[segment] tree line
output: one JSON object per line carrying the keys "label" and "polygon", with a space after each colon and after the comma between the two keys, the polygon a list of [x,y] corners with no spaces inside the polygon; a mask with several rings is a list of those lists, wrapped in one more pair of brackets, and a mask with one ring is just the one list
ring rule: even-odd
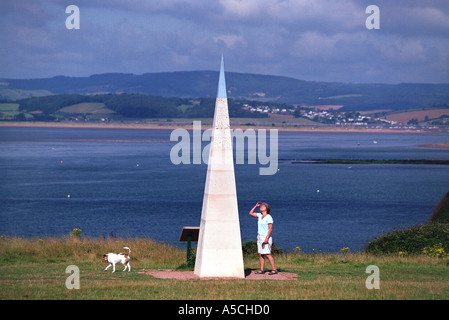
{"label": "tree line", "polygon": [[[194,99],[190,98],[166,97],[138,94],[106,94],[92,95],[63,94],[38,97],[34,97],[16,101],[19,105],[19,111],[26,112],[40,111],[33,113],[38,120],[52,120],[61,108],[82,103],[104,103],[105,107],[114,111],[125,118],[212,118],[214,113],[215,99],[209,98],[200,98]],[[228,99],[229,112],[231,117],[266,117],[266,115],[257,113],[253,113],[242,108],[243,103],[252,103],[247,101],[237,101],[232,99]]]}

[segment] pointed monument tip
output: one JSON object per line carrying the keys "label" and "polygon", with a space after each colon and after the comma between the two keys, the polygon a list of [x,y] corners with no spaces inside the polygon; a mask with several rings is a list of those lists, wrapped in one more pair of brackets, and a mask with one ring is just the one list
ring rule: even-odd
{"label": "pointed monument tip", "polygon": [[225,80],[224,67],[224,63],[223,54],[221,57],[221,64],[219,76],[218,90],[217,94],[217,98],[227,98],[226,85]]}

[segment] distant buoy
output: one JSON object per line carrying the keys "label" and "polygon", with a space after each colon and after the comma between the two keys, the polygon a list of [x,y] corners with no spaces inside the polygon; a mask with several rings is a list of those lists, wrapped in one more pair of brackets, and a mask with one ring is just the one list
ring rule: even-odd
{"label": "distant buoy", "polygon": [[71,194],[67,195],[67,199],[68,198],[72,197],[69,195]]}
{"label": "distant buoy", "polygon": [[321,191],[318,189],[317,192],[318,193]]}
{"label": "distant buoy", "polygon": [[141,165],[138,164],[135,166],[139,167]]}

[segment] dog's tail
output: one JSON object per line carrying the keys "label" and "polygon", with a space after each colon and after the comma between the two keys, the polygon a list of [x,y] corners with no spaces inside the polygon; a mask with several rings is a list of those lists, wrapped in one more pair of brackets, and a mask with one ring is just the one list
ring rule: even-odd
{"label": "dog's tail", "polygon": [[129,247],[125,247],[123,248],[128,250],[128,255],[130,255],[131,251]]}

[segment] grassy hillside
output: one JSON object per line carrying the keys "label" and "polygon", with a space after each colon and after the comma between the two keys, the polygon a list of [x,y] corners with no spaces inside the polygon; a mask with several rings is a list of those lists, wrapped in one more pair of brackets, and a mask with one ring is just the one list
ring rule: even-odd
{"label": "grassy hillside", "polygon": [[429,223],[415,226],[404,229],[399,229],[383,234],[367,244],[365,251],[372,254],[394,254],[399,252],[403,255],[412,255],[421,254],[446,258],[449,259],[449,191],[441,199],[439,203],[429,219]]}
{"label": "grassy hillside", "polygon": [[34,118],[32,115],[26,112],[22,112],[20,109],[20,104],[16,103],[0,103],[0,120],[30,120]]}
{"label": "grassy hillside", "polygon": [[[93,95],[63,94],[29,98],[12,103],[0,103],[0,120],[29,120],[44,121],[84,119],[89,120],[97,120],[101,118],[111,120],[127,120],[158,118],[213,118],[215,98],[187,98],[167,97],[138,94],[105,94]],[[354,118],[360,118],[362,114],[369,117],[368,123],[385,125],[384,119],[394,120],[402,124],[411,123],[417,125],[449,125],[449,105],[440,105],[427,108],[414,109],[400,112],[399,111],[375,110],[371,112],[341,112],[345,107],[333,105],[322,105],[316,108],[302,107],[270,102],[228,99],[230,117],[234,119],[244,118],[251,119],[258,118],[258,121],[251,121],[247,123],[266,123],[270,125],[274,123],[305,124],[316,125],[321,123],[332,124]],[[323,115],[317,110],[326,110],[327,115]],[[308,112],[315,113],[311,117]]]}
{"label": "grassy hillside", "polygon": [[[436,104],[447,104],[449,100],[449,84],[362,84],[307,81],[286,77],[266,75],[226,72],[226,79],[228,96],[234,99],[268,101],[291,104],[320,105],[344,105],[344,111],[384,109],[398,110],[399,109],[429,107]],[[55,94],[94,94],[117,93],[136,93],[168,97],[195,98],[215,98],[217,90],[218,72],[210,71],[192,71],[190,72],[176,72],[148,73],[140,75],[115,73],[94,75],[87,77],[70,77],[60,76],[43,79],[1,79],[0,98],[14,100],[19,97],[24,98],[24,92],[28,95],[40,95],[44,92]]]}
{"label": "grassy hillside", "polygon": [[449,108],[443,108],[439,109],[417,110],[403,112],[386,114],[385,119],[399,122],[406,123],[412,119],[416,119],[418,122],[422,122],[426,121],[429,122],[441,119],[445,117],[449,118]]}
{"label": "grassy hillside", "polygon": [[[213,118],[215,99],[209,98],[201,98],[195,99],[154,96],[139,94],[113,94],[91,95],[64,94],[62,95],[54,95],[42,97],[36,97],[19,100],[15,103],[0,103],[0,110],[11,108],[13,104],[15,114],[8,120],[14,120],[17,114],[29,114],[33,120],[44,121],[53,121],[59,119],[64,119],[90,115],[90,119],[95,115],[110,118],[116,120],[130,119],[161,118]],[[258,113],[254,113],[241,108],[245,101],[237,101],[230,98],[228,102],[230,116],[234,118],[267,118],[266,114]],[[252,104],[257,105],[257,101]]]}
{"label": "grassy hillside", "polygon": [[113,110],[106,108],[104,103],[93,103],[85,102],[64,107],[58,110],[58,112],[63,113],[84,114],[106,114],[115,113]]}
{"label": "grassy hillside", "polygon": [[[365,249],[367,253],[376,254],[396,254],[400,253],[404,255],[411,255],[422,254],[429,250],[434,251],[435,255],[447,258],[449,257],[449,224],[437,223],[418,225],[404,229],[398,229],[384,234],[369,243]],[[438,249],[441,251],[436,251]]]}

